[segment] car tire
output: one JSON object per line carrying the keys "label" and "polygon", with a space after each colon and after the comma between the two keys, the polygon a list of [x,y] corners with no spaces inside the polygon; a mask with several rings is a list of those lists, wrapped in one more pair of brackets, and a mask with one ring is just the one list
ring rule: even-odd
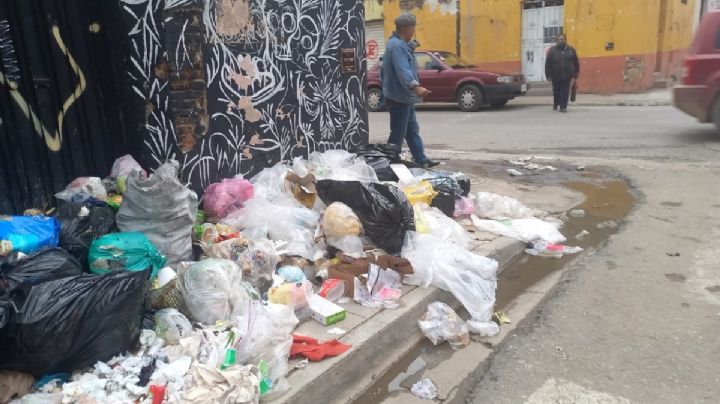
{"label": "car tire", "polygon": [[376,87],[368,88],[367,95],[367,104],[369,112],[378,112],[382,111],[383,107],[382,100],[382,90]]}
{"label": "car tire", "polygon": [[474,112],[479,110],[484,104],[484,97],[483,90],[478,85],[468,84],[460,88],[457,94],[457,102],[460,109],[465,112]]}
{"label": "car tire", "polygon": [[495,100],[497,101],[492,101],[490,102],[490,106],[493,108],[501,108],[507,105],[509,101],[510,100]]}
{"label": "car tire", "polygon": [[717,96],[715,103],[714,103],[711,117],[712,121],[718,130],[719,132],[720,130],[720,95],[718,98]]}

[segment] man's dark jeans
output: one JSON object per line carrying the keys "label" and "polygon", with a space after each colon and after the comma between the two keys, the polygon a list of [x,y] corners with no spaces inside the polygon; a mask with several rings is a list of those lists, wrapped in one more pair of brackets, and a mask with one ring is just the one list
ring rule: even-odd
{"label": "man's dark jeans", "polygon": [[416,163],[421,163],[426,162],[427,158],[424,153],[424,148],[422,139],[419,133],[419,126],[416,117],[415,104],[409,104],[399,103],[386,98],[385,102],[390,115],[390,123],[391,131],[388,143],[394,144],[402,146],[404,141],[406,141]]}
{"label": "man's dark jeans", "polygon": [[554,105],[558,106],[562,109],[567,109],[570,95],[571,79],[566,80],[553,80],[553,85]]}

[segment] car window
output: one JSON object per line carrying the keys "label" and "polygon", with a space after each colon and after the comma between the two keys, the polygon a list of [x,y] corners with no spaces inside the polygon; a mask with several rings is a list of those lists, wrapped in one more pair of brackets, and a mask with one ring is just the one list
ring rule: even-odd
{"label": "car window", "polygon": [[454,68],[462,68],[475,67],[471,64],[458,56],[453,54],[449,52],[436,52],[435,54],[448,65]]}
{"label": "car window", "polygon": [[421,70],[432,70],[433,66],[437,65],[438,63],[430,54],[426,53],[415,53],[415,55],[418,67]]}

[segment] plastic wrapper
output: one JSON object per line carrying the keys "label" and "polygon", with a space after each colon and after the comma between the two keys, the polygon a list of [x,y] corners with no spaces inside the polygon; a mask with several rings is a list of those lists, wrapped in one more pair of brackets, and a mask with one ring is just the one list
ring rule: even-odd
{"label": "plastic wrapper", "polygon": [[58,199],[63,200],[68,202],[83,203],[92,199],[103,202],[107,200],[107,191],[104,186],[101,179],[97,177],[80,177],[67,185],[66,189],[54,195]]}
{"label": "plastic wrapper", "polygon": [[452,195],[456,197],[467,196],[470,191],[470,180],[468,176],[462,173],[454,173],[443,171],[436,171],[420,168],[411,168],[410,171],[417,179],[428,181],[436,192]]}
{"label": "plastic wrapper", "polygon": [[189,318],[202,324],[213,325],[218,321],[230,319],[234,303],[241,298],[243,291],[238,286],[242,278],[242,274],[239,267],[232,261],[219,259],[207,259],[191,265],[186,272],[181,274],[183,296],[189,312]]}
{"label": "plastic wrapper", "polygon": [[455,200],[455,206],[454,210],[453,217],[458,218],[471,215],[475,213],[475,206],[474,202],[471,198],[467,197],[461,197]]}
{"label": "plastic wrapper", "polygon": [[184,315],[177,310],[172,308],[160,310],[155,314],[156,332],[157,336],[163,339],[169,344],[176,344],[183,338],[190,336],[193,332],[191,323]]}
{"label": "plastic wrapper", "polygon": [[403,256],[411,262],[415,273],[405,278],[405,283],[419,285],[425,287],[432,285],[452,293],[463,305],[475,320],[482,321],[489,321],[492,315],[497,284],[496,277],[498,266],[497,261],[477,255],[460,246],[441,241],[432,236],[413,233],[406,244]]}
{"label": "plastic wrapper", "polygon": [[434,190],[432,185],[427,181],[421,181],[419,183],[407,186],[402,189],[408,200],[412,205],[421,204],[430,205],[433,199],[438,193]]}
{"label": "plastic wrapper", "polygon": [[352,181],[358,181],[362,183],[375,183],[379,181],[374,170],[363,159],[359,158],[355,155],[344,150],[330,150],[325,152],[315,152],[310,155],[308,159],[308,171],[313,174],[317,180]]}
{"label": "plastic wrapper", "polygon": [[546,257],[559,259],[568,254],[575,254],[583,251],[583,248],[579,247],[573,247],[552,243],[542,240],[537,240],[531,243],[531,248],[526,249],[525,252],[530,255],[542,257]]}
{"label": "plastic wrapper", "polygon": [[81,204],[68,203],[64,203],[59,206],[57,219],[61,222],[61,229],[59,237],[59,246],[63,248],[84,263],[87,262],[88,252],[92,241],[112,231],[115,226],[115,214],[112,209],[106,206],[85,206]]}
{"label": "plastic wrapper", "polygon": [[92,242],[88,255],[88,259],[91,272],[97,274],[104,274],[116,271],[143,271],[150,268],[153,279],[159,270],[165,266],[166,260],[153,245],[143,233],[132,232],[130,233],[114,233],[108,234]]}
{"label": "plastic wrapper", "polygon": [[221,218],[226,216],[230,213],[241,208],[245,202],[253,197],[253,184],[246,180],[233,178],[223,180],[219,183],[212,184],[206,188],[203,197],[203,210],[211,217]]}
{"label": "plastic wrapper", "polygon": [[315,178],[311,173],[301,177],[292,171],[287,173],[285,180],[285,187],[287,191],[289,191],[298,202],[307,208],[312,209],[315,203],[317,196],[315,186]]}
{"label": "plastic wrapper", "polygon": [[290,167],[284,164],[276,164],[272,166],[264,169],[250,180],[253,184],[254,188],[254,195],[253,199],[261,199],[272,202],[278,199],[286,198],[289,196],[292,200],[292,196],[287,193],[285,187],[285,179]]}
{"label": "plastic wrapper", "polygon": [[473,215],[472,220],[475,227],[479,230],[519,240],[528,243],[538,240],[542,240],[552,243],[562,243],[567,240],[558,229],[558,223],[537,219],[520,219],[499,221],[493,220],[482,220]]}
{"label": "plastic wrapper", "polygon": [[192,257],[192,229],[196,220],[198,205],[198,199],[196,194],[180,182],[177,177],[178,165],[177,161],[161,165],[147,180],[141,179],[137,173],[133,173],[127,180],[127,190],[124,195],[122,204],[116,217],[116,221],[119,229],[124,232],[143,232],[153,244],[167,259],[169,265],[173,266]]}
{"label": "plastic wrapper", "polygon": [[427,310],[421,317],[418,324],[424,334],[435,346],[447,341],[454,350],[458,350],[463,348],[470,344],[470,336],[469,331],[465,323],[450,306],[441,302],[434,302],[429,304]]}
{"label": "plastic wrapper", "polygon": [[400,307],[400,299],[402,295],[401,275],[397,272],[389,269],[384,269],[370,263],[365,285],[359,278],[354,278],[354,300],[365,307],[373,308],[396,309]]}
{"label": "plastic wrapper", "polygon": [[238,263],[243,274],[243,278],[262,292],[266,291],[272,282],[272,275],[275,271],[279,260],[279,255],[273,242],[267,239],[260,239],[249,243],[248,247],[238,258]]}
{"label": "plastic wrapper", "polygon": [[360,237],[354,236],[346,236],[338,239],[328,239],[327,241],[329,245],[341,251],[347,255],[356,258],[361,258],[364,254],[364,245],[363,241]]}
{"label": "plastic wrapper", "polygon": [[137,173],[139,177],[143,179],[147,178],[147,173],[131,155],[125,155],[115,160],[111,170],[110,177],[115,178],[116,182],[115,186],[120,195],[126,191],[127,177],[134,173]]}
{"label": "plastic wrapper", "polygon": [[366,235],[379,247],[391,254],[400,253],[404,241],[406,232],[415,229],[413,209],[402,192],[396,188],[381,184],[364,184],[355,181],[349,182],[323,180],[318,182],[317,187],[320,198],[327,204],[342,202],[351,208],[361,220]]}
{"label": "plastic wrapper", "polygon": [[306,280],[305,274],[301,268],[294,266],[283,266],[277,269],[277,274],[287,283],[298,283],[302,282]]}
{"label": "plastic wrapper", "polygon": [[454,220],[450,218],[435,208],[430,208],[426,205],[416,205],[414,209],[416,220],[416,230],[420,233],[430,234],[439,240],[444,242],[448,242],[462,247],[466,247],[470,241],[470,237],[463,227]]}
{"label": "plastic wrapper", "polygon": [[496,194],[485,192],[478,192],[475,199],[476,213],[478,217],[496,220],[519,219],[536,218],[545,216],[545,212],[530,208],[524,205],[516,199]]}
{"label": "plastic wrapper", "polygon": [[55,218],[42,216],[0,216],[0,255],[6,255],[13,251],[27,253],[31,253],[43,247],[53,247],[58,245],[61,226],[59,222]]}
{"label": "plastic wrapper", "polygon": [[38,376],[52,373],[69,372],[92,365],[99,361],[107,361],[115,355],[130,350],[138,340],[143,313],[143,300],[148,280],[148,272],[119,272],[100,276],[94,275],[81,275],[46,281],[31,288],[17,318],[6,331],[9,338],[0,341],[0,368],[22,371]]}
{"label": "plastic wrapper", "polygon": [[322,222],[323,233],[328,237],[335,238],[341,238],[345,236],[358,236],[362,234],[363,229],[360,220],[350,207],[340,202],[334,202],[329,205],[323,213]]}
{"label": "plastic wrapper", "polygon": [[242,229],[242,234],[251,239],[257,239],[267,237],[272,240],[285,242],[283,252],[288,255],[300,256],[312,260],[314,256],[315,245],[314,240],[315,231],[319,220],[319,214],[312,210],[305,208],[293,199],[288,193],[271,201],[256,197],[247,202],[244,208],[235,212],[224,218],[222,222],[236,229]]}
{"label": "plastic wrapper", "polygon": [[288,372],[288,361],[292,344],[292,333],[299,322],[294,314],[291,306],[272,304],[265,304],[256,300],[249,300],[236,308],[234,317],[236,321],[236,340],[237,358],[239,363],[259,365],[267,369],[264,376],[266,385],[270,385],[270,391],[265,398],[270,399],[274,396],[285,392],[289,387],[285,377]]}
{"label": "plastic wrapper", "polygon": [[478,321],[472,319],[466,322],[469,331],[473,334],[477,334],[483,337],[492,337],[500,333],[500,326],[496,322],[492,321]]}

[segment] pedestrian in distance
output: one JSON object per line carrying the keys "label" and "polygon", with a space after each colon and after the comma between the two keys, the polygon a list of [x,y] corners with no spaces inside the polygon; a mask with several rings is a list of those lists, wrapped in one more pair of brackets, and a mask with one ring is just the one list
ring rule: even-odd
{"label": "pedestrian in distance", "polygon": [[387,42],[385,53],[382,60],[381,73],[381,80],[385,104],[390,114],[390,135],[388,143],[401,146],[406,141],[416,164],[424,168],[428,168],[440,165],[426,157],[416,115],[415,104],[432,93],[420,85],[417,64],[414,54],[416,43],[413,39],[417,24],[416,17],[411,14],[403,14],[395,19],[396,30]]}
{"label": "pedestrian in distance", "polygon": [[567,44],[567,38],[564,34],[560,34],[557,38],[556,45],[549,49],[546,60],[545,72],[546,78],[552,82],[554,101],[553,109],[563,112],[567,112],[568,103],[570,95],[571,89],[575,84],[580,72],[580,68],[579,59],[576,50]]}

